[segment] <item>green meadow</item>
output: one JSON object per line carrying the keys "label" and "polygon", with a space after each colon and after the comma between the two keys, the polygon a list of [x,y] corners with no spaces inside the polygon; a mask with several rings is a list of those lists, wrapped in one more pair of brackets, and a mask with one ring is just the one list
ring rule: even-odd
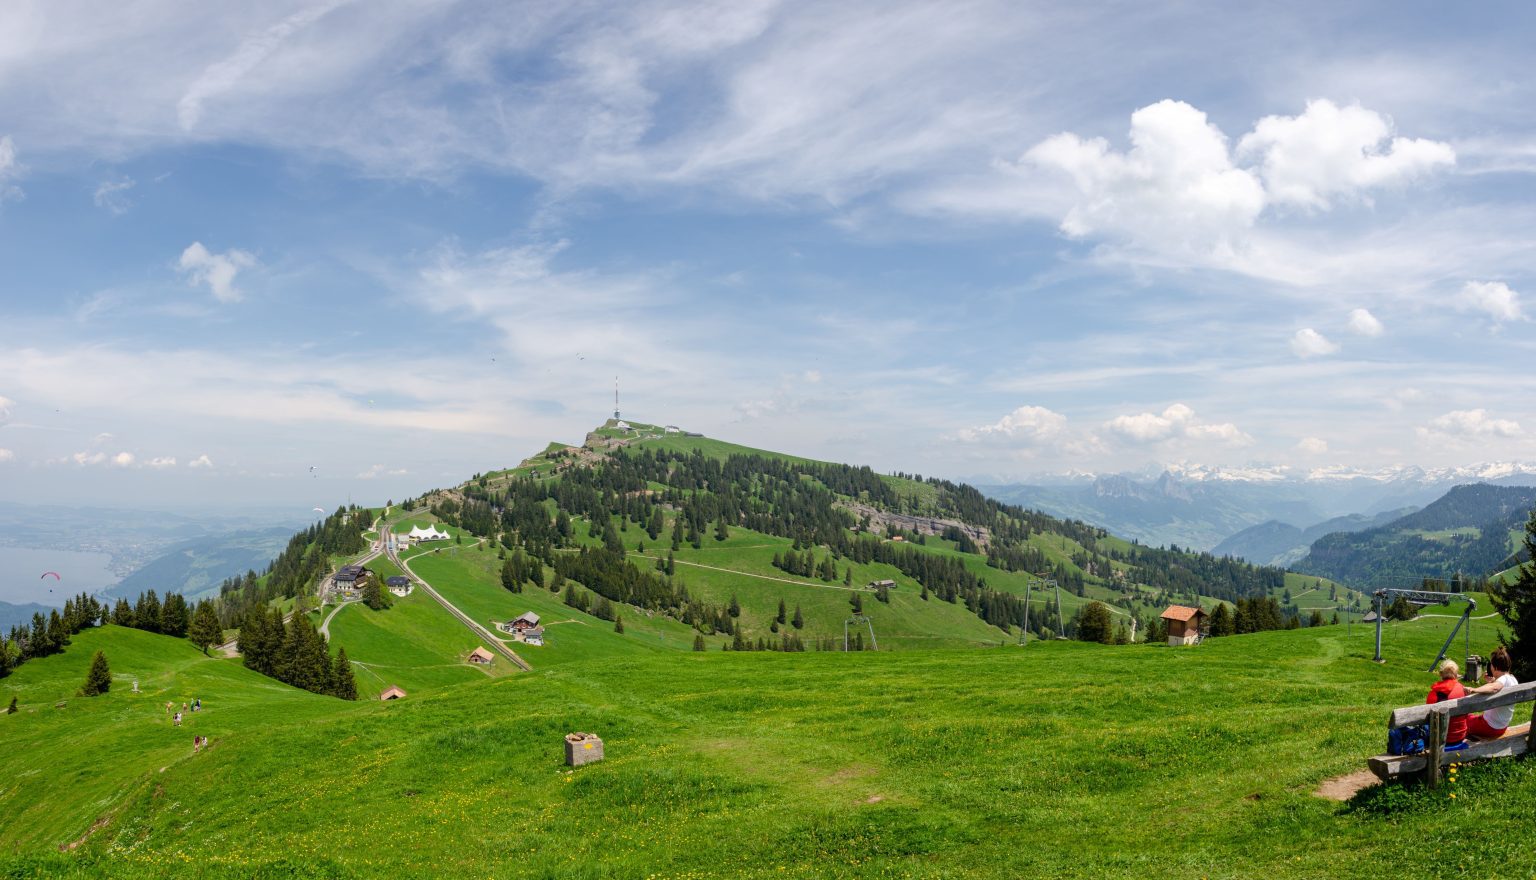
{"label": "green meadow", "polygon": [[[648,877],[1229,877],[1530,876],[1528,815],[1536,799],[1536,763],[1515,760],[1468,768],[1447,791],[1389,786],[1340,804],[1312,794],[1322,780],[1357,770],[1382,746],[1387,710],[1420,701],[1430,679],[1424,671],[1452,622],[1431,617],[1388,627],[1385,665],[1370,663],[1371,628],[1337,626],[1215,639],[1193,649],[1049,642],[993,649],[798,654],[586,649],[580,662],[537,663],[533,672],[426,688],[403,701],[346,703],[295,691],[171,639],[113,627],[81,634],[64,654],[28,663],[0,685],[22,708],[0,721],[7,748],[0,756],[0,842],[13,876]],[[575,729],[603,735],[608,759],[568,774],[561,763],[561,735]],[[106,650],[118,679],[109,695],[73,698],[94,649]],[[207,708],[177,730],[164,717],[163,702],[199,696]],[[191,755],[192,733],[212,736],[208,752]],[[451,556],[433,574],[451,584]],[[1487,650],[1492,632],[1481,629],[1473,648]],[[610,644],[627,637],[593,628]]]}

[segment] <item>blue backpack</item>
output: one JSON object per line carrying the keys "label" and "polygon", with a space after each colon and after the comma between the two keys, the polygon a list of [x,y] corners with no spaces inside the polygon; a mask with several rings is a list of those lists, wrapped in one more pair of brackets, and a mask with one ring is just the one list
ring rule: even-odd
{"label": "blue backpack", "polygon": [[1393,755],[1413,755],[1427,751],[1428,724],[1419,724],[1389,729],[1387,753]]}

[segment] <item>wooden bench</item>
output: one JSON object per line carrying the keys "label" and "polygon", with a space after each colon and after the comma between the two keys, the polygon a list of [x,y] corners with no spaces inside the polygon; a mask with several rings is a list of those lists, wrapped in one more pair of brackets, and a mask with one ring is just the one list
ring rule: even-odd
{"label": "wooden bench", "polygon": [[[1368,765],[1378,778],[1384,780],[1404,778],[1423,771],[1430,787],[1438,787],[1443,767],[1449,764],[1483,759],[1536,753],[1536,724],[1511,724],[1502,737],[1491,740],[1479,740],[1469,737],[1467,748],[1445,752],[1445,739],[1450,717],[1528,702],[1536,703],[1536,681],[1508,687],[1493,695],[1475,695],[1433,704],[1418,705],[1396,709],[1392,712],[1388,724],[1389,729],[1428,722],[1427,752],[1415,755],[1379,755],[1368,759]],[[1536,707],[1533,707],[1533,721],[1536,721]]]}

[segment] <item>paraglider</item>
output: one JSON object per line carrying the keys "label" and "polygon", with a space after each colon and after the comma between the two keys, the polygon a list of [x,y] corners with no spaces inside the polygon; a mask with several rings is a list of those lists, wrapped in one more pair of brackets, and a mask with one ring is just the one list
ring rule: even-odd
{"label": "paraglider", "polygon": [[325,510],[321,508],[317,507],[316,506],[313,510],[320,513],[324,514]]}
{"label": "paraglider", "polygon": [[46,571],[40,575],[40,579],[46,578],[51,575],[56,580],[61,581],[62,579],[58,573],[54,571]]}

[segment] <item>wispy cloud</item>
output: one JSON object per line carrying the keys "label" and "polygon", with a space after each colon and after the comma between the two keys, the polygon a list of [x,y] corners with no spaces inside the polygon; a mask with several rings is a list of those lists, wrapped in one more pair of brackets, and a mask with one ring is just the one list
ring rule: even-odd
{"label": "wispy cloud", "polygon": [[1418,430],[1421,437],[1439,436],[1460,439],[1490,438],[1497,437],[1509,438],[1521,436],[1523,432],[1518,422],[1490,417],[1484,409],[1479,409],[1451,411],[1430,421],[1427,425]]}
{"label": "wispy cloud", "polygon": [[126,194],[137,184],[132,178],[125,178],[118,180],[105,180],[100,183],[94,193],[93,200],[96,206],[115,215],[123,215],[131,208],[132,203]]}
{"label": "wispy cloud", "polygon": [[0,136],[0,202],[21,199],[25,193],[13,182],[22,175],[23,169],[17,159],[17,154],[11,135]]}

